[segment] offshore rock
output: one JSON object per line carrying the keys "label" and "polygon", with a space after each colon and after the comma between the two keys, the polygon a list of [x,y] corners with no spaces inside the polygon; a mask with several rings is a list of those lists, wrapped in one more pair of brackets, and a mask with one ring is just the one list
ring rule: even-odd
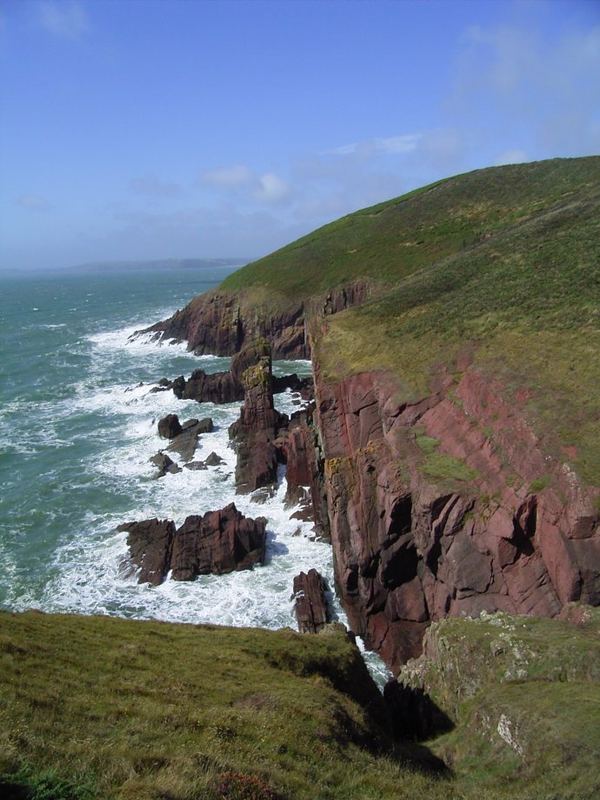
{"label": "offshore rock", "polygon": [[150,458],[150,462],[159,468],[155,477],[158,478],[162,477],[168,473],[174,474],[181,472],[181,468],[167,455],[161,451]]}
{"label": "offshore rock", "polygon": [[219,404],[234,402],[243,399],[243,387],[235,382],[230,372],[206,373],[201,369],[196,369],[186,381],[182,376],[174,381],[172,387],[174,393],[178,399],[190,399],[201,403],[208,402]]}
{"label": "offshore rock", "polygon": [[159,420],[158,425],[158,433],[161,438],[172,439],[177,436],[182,432],[182,427],[176,414],[169,414]]}
{"label": "offshore rock", "polygon": [[154,519],[128,523],[119,526],[117,530],[128,532],[128,544],[132,562],[140,568],[138,583],[160,584],[172,569],[173,580],[192,580],[200,574],[218,574],[250,568],[255,564],[263,563],[265,554],[265,532],[266,520],[261,517],[254,519],[244,517],[236,508],[232,503],[221,510],[207,513],[203,516],[189,516],[177,531],[172,521]]}
{"label": "offshore rock", "polygon": [[280,430],[286,426],[288,421],[287,416],[279,413],[274,407],[272,387],[271,359],[270,354],[260,356],[258,361],[242,373],[241,378],[245,392],[244,403],[240,411],[240,418],[229,427],[230,438],[235,442],[237,452],[236,475],[236,485],[238,493],[249,493],[262,487],[274,484],[277,480],[278,450],[274,443]]}
{"label": "offshore rock", "polygon": [[202,433],[211,432],[213,429],[213,422],[209,417],[199,421],[194,419],[186,421],[181,428],[181,432],[173,438],[167,450],[179,453],[182,458],[185,462],[191,461],[194,455],[197,445],[199,437]]}
{"label": "offshore rock", "polygon": [[138,579],[138,583],[148,583],[155,585],[161,584],[169,570],[175,529],[175,524],[169,520],[152,519],[127,523],[118,526],[117,530],[128,532],[127,544],[130,550],[130,556],[133,563],[140,568]]}
{"label": "offshore rock", "polygon": [[254,519],[244,517],[232,503],[219,511],[209,512],[203,516],[189,516],[178,530],[174,540],[171,565],[173,580],[193,580],[196,576],[204,574],[219,574],[251,568],[255,564],[264,562],[265,552],[265,530],[266,520],[261,517]]}
{"label": "offshore rock", "polygon": [[331,619],[326,596],[328,588],[324,579],[317,570],[312,569],[307,573],[302,572],[294,577],[293,584],[294,611],[298,624],[298,628],[301,633],[319,633]]}

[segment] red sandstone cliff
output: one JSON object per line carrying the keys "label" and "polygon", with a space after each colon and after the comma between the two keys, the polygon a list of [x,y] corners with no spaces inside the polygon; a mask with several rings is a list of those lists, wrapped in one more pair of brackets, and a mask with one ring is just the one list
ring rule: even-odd
{"label": "red sandstone cliff", "polygon": [[184,309],[177,311],[172,317],[146,329],[165,338],[188,342],[189,349],[199,354],[234,355],[246,345],[260,338],[270,341],[273,359],[310,357],[310,349],[305,322],[312,317],[328,315],[362,303],[368,297],[370,290],[366,282],[360,281],[333,290],[323,297],[293,304],[286,303],[284,310],[275,310],[275,304],[270,308],[255,305],[250,298],[215,290],[196,297]]}
{"label": "red sandstone cliff", "polygon": [[[483,610],[554,616],[573,599],[600,605],[600,559],[599,490],[584,486],[569,466],[538,438],[527,421],[525,399],[510,399],[505,387],[465,361],[458,377],[440,372],[431,393],[415,402],[405,400],[391,373],[373,372],[354,375],[336,384],[325,381],[320,373],[317,351],[315,358],[316,417],[321,448],[315,449],[310,427],[302,420],[277,442],[290,474],[292,486],[310,486],[313,513],[318,524],[323,482],[314,472],[324,456],[324,480],[338,591],[353,630],[394,669],[420,653],[423,633],[430,622],[449,615],[474,615]],[[311,350],[308,323],[365,301],[369,286],[357,283],[308,304],[301,303],[284,313],[258,312],[233,295],[212,292],[195,299],[184,309],[151,329],[168,338],[187,339],[191,350],[231,355],[260,335],[271,343],[274,357],[307,357]]]}
{"label": "red sandstone cliff", "polygon": [[[330,385],[321,377],[317,363],[315,376],[318,418],[325,459],[325,476],[338,590],[353,629],[395,669],[420,652],[423,632],[428,623],[448,615],[478,614],[481,610],[555,616],[569,600],[600,604],[600,535],[597,490],[585,488],[567,464],[549,456],[527,423],[523,407],[506,401],[504,387],[467,365],[458,379],[441,374],[436,392],[416,403],[406,403],[389,373],[362,373]],[[423,444],[436,458],[428,460]]]}

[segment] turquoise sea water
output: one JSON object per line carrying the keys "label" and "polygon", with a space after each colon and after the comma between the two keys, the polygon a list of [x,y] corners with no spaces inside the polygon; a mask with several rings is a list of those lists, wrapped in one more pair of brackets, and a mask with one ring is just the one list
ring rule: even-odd
{"label": "turquoise sea water", "polygon": [[[331,547],[315,540],[309,524],[289,519],[294,509],[284,508],[285,476],[283,469],[278,493],[264,505],[256,505],[249,497],[236,495],[233,477],[235,459],[226,430],[239,413],[239,403],[221,406],[177,400],[171,392],[149,392],[160,378],[188,374],[199,366],[209,372],[228,368],[229,359],[189,354],[183,344],[156,343],[149,337],[130,338],[135,331],[171,314],[194,295],[220,283],[227,271],[168,270],[100,275],[0,277],[0,607],[19,610],[33,607],[48,611],[110,614],[129,617],[270,627],[293,626],[291,595],[293,575],[315,566],[333,583]],[[222,576],[204,576],[192,583],[167,581],[158,588],[138,584],[127,558],[126,535],[114,530],[120,522],[156,516],[182,522],[186,516],[220,508],[232,501],[247,515],[268,517],[268,553],[266,566]],[[212,416],[216,431],[203,435],[195,458],[204,458],[214,449],[226,463],[208,471],[184,471],[156,480],[149,458],[163,446],[155,428],[159,417],[173,411],[182,418]],[[280,373],[310,371],[309,362],[279,362],[274,369]],[[295,411],[289,392],[275,397],[280,411]],[[345,617],[335,601],[340,620]]]}

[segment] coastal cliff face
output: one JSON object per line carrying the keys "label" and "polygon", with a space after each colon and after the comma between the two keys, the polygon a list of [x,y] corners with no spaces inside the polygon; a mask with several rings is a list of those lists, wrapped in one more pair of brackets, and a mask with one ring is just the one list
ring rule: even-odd
{"label": "coastal cliff face", "polygon": [[568,601],[600,602],[600,534],[597,490],[585,488],[566,464],[548,454],[525,420],[524,400],[507,401],[505,387],[466,363],[458,377],[440,372],[433,393],[417,402],[405,402],[390,372],[361,373],[331,384],[322,377],[317,363],[315,372],[318,419],[325,459],[325,478],[338,589],[352,627],[394,669],[421,652],[423,632],[430,622],[447,616],[476,615],[485,610],[554,617]]}
{"label": "coastal cliff face", "polygon": [[353,629],[395,669],[420,653],[424,631],[436,619],[498,611],[553,617],[570,601],[600,604],[600,449],[598,269],[600,262],[600,158],[567,159],[481,170],[445,180],[337,220],[229,276],[218,290],[200,297],[150,331],[166,338],[186,339],[195,352],[231,355],[258,336],[269,340],[274,358],[312,358],[315,370],[316,430],[301,424],[279,447],[293,487],[312,486],[313,512],[325,493],[338,590]]}
{"label": "coastal cliff face", "polygon": [[265,339],[270,342],[274,359],[301,359],[310,357],[310,347],[307,331],[307,320],[313,317],[331,314],[362,303],[369,295],[368,282],[359,281],[335,289],[318,298],[303,302],[285,304],[282,310],[265,309],[248,297],[221,291],[209,292],[193,299],[184,309],[177,311],[172,317],[146,329],[166,339],[188,342],[188,348],[198,354],[212,354],[222,356],[232,356],[239,352],[242,348],[258,339]]}

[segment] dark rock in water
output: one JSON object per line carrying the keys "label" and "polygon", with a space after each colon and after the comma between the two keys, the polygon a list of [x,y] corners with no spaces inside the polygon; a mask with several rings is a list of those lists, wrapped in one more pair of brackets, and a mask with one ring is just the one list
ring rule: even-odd
{"label": "dark rock in water", "polygon": [[169,570],[175,529],[175,524],[169,520],[154,519],[127,523],[118,526],[117,530],[128,532],[127,542],[133,563],[140,568],[138,582],[158,585],[163,581]]}
{"label": "dark rock in water", "polygon": [[222,458],[217,454],[214,451],[209,454],[210,455],[206,458],[204,463],[208,466],[217,466],[223,463],[225,463],[223,458]]}
{"label": "dark rock in water", "polygon": [[267,486],[259,489],[255,491],[251,494],[250,501],[257,504],[264,504],[275,495],[275,490],[273,486]]}
{"label": "dark rock in water", "polygon": [[219,511],[209,512],[203,516],[189,516],[178,530],[174,540],[172,560],[172,577],[176,580],[192,580],[197,576],[203,574],[218,574],[250,568],[255,564],[264,562],[265,548],[265,528],[266,522],[265,518],[252,519],[244,517],[236,508],[233,503]]}
{"label": "dark rock in water", "polygon": [[288,427],[275,441],[281,460],[287,464],[286,478],[287,482],[286,505],[300,507],[292,514],[292,518],[314,522],[317,535],[328,538],[328,517],[321,456],[319,451],[316,427],[313,420],[314,404],[310,404],[307,408],[293,414]]}
{"label": "dark rock in water", "polygon": [[174,382],[173,389],[177,397],[181,399],[191,399],[201,403],[210,402],[219,404],[237,401],[243,399],[243,387],[234,380],[230,372],[206,373],[200,369],[196,369],[188,380],[178,379]]}
{"label": "dark rock in water", "polygon": [[178,452],[185,462],[192,460],[197,446],[199,435],[213,430],[213,424],[212,419],[208,418],[199,421],[194,419],[186,421],[181,429],[181,431],[171,442],[167,449],[173,452]]}
{"label": "dark rock in water", "polygon": [[201,461],[192,461],[183,465],[185,468],[191,470],[206,470],[207,468],[205,462]]}
{"label": "dark rock in water", "polygon": [[211,432],[214,430],[213,420],[210,418],[204,418],[201,420],[196,422],[196,430],[198,434],[206,433]]}
{"label": "dark rock in water", "polygon": [[301,633],[318,633],[331,619],[326,597],[327,585],[322,576],[314,568],[307,573],[302,572],[293,580],[293,596],[295,600],[294,610],[298,624],[298,628]]}
{"label": "dark rock in water", "polygon": [[274,409],[272,386],[271,360],[268,349],[260,342],[256,349],[258,353],[267,352],[267,355],[260,355],[258,362],[246,369],[241,376],[245,391],[245,396],[239,419],[229,427],[229,435],[235,441],[237,450],[236,483],[238,493],[247,493],[259,488],[277,483],[278,452],[274,442],[280,430],[287,425],[288,418]]}
{"label": "dark rock in water", "polygon": [[172,439],[182,433],[182,428],[177,415],[175,414],[169,414],[158,421],[158,434],[163,438]]}
{"label": "dark rock in water", "polygon": [[167,455],[161,451],[150,458],[150,462],[157,466],[159,471],[155,477],[157,478],[162,477],[168,472],[174,474],[181,472],[181,468]]}
{"label": "dark rock in water", "polygon": [[198,424],[199,421],[195,418],[191,418],[181,423],[182,431],[193,427]]}
{"label": "dark rock in water", "polygon": [[209,512],[203,516],[189,516],[177,531],[172,521],[153,519],[119,525],[118,530],[128,532],[128,543],[132,562],[141,568],[138,581],[159,585],[171,569],[173,580],[192,580],[200,574],[218,574],[250,568],[255,564],[264,562],[266,520],[261,517],[254,519],[244,517],[236,508],[233,503],[221,510]]}
{"label": "dark rock in water", "polygon": [[178,399],[182,399],[185,388],[186,382],[184,376],[179,376],[173,380],[171,387],[175,395]]}
{"label": "dark rock in water", "polygon": [[172,388],[173,382],[165,378],[163,378],[158,381],[157,385],[150,389],[150,393],[156,393],[166,391]]}

